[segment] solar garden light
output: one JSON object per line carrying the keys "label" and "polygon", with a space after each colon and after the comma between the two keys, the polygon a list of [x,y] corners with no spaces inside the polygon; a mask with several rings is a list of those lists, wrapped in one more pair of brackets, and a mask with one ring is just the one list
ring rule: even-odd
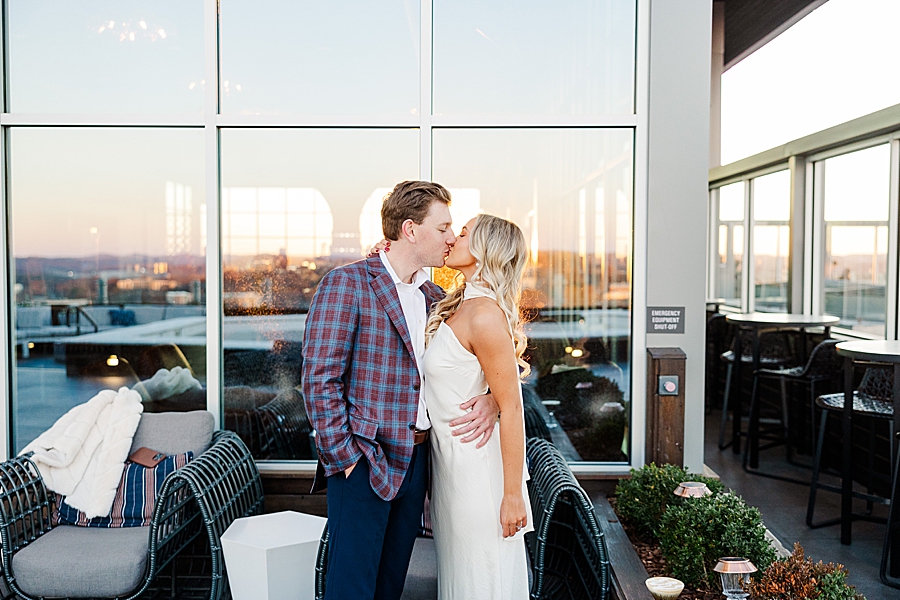
{"label": "solar garden light", "polygon": [[684,497],[704,497],[713,494],[706,484],[701,482],[681,482],[676,488],[673,493],[677,496]]}
{"label": "solar garden light", "polygon": [[669,577],[650,577],[645,582],[646,586],[655,600],[676,600],[681,593],[684,587],[684,583],[677,579]]}
{"label": "solar garden light", "polygon": [[730,600],[742,600],[748,597],[749,593],[745,591],[744,585],[749,583],[750,575],[758,570],[749,560],[738,557],[724,557],[719,559],[714,569],[715,572],[719,573],[724,596]]}

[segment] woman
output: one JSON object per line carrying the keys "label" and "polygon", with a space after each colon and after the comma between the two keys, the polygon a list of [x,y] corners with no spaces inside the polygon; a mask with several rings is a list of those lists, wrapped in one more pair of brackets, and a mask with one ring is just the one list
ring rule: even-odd
{"label": "woman", "polygon": [[[426,349],[422,362],[425,385],[425,398],[432,423],[432,518],[438,569],[439,600],[508,599],[523,600],[528,597],[528,563],[523,534],[534,529],[525,480],[525,437],[520,375],[530,369],[522,358],[526,343],[519,318],[518,305],[521,278],[527,256],[524,235],[514,223],[484,213],[469,221],[462,229],[444,265],[459,271],[465,281],[434,306],[426,326]],[[449,422],[465,413],[459,405],[474,396],[485,393],[489,387],[500,408],[499,435],[493,435],[484,447],[460,443],[452,436]]]}

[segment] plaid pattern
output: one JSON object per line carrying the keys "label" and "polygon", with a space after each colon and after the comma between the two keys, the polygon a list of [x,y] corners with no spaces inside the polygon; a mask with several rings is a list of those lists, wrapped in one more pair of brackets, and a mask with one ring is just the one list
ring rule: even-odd
{"label": "plaid pattern", "polygon": [[[395,285],[380,258],[376,256],[331,270],[319,283],[306,322],[302,379],[305,402],[310,421],[315,429],[320,465],[326,476],[341,472],[364,457],[369,462],[371,486],[379,497],[389,501],[396,495],[408,467],[413,447],[413,427],[416,420],[420,380],[408,331]],[[444,291],[430,281],[420,287],[426,299],[426,310],[444,295]]]}
{"label": "plaid pattern", "polygon": [[193,458],[193,452],[166,457],[152,469],[130,462],[126,463],[113,503],[110,516],[88,519],[84,513],[65,504],[65,496],[55,494],[56,500],[52,517],[54,525],[60,524],[100,528],[142,527],[150,525],[157,496],[166,477],[177,469],[182,467]]}

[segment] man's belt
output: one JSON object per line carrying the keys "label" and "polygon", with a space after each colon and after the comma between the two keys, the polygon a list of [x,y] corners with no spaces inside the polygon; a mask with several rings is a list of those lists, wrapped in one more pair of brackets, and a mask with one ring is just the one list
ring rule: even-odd
{"label": "man's belt", "polygon": [[423,430],[414,429],[414,445],[418,445],[423,443],[427,441],[429,437],[430,433],[430,429],[422,431]]}

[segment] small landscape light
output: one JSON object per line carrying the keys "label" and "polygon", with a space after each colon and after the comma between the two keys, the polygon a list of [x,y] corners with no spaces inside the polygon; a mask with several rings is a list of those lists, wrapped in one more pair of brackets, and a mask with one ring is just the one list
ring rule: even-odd
{"label": "small landscape light", "polygon": [[675,600],[681,593],[684,587],[684,583],[677,579],[669,577],[651,577],[646,580],[645,584],[653,597],[657,600]]}
{"label": "small landscape light", "polygon": [[699,482],[682,482],[676,488],[673,493],[677,496],[684,497],[703,497],[711,495],[711,491],[705,483]]}
{"label": "small landscape light", "polygon": [[746,583],[749,583],[750,575],[758,570],[748,559],[737,557],[724,557],[719,559],[713,571],[719,573],[723,594],[730,600],[742,600],[748,597],[749,593],[744,588]]}
{"label": "small landscape light", "polygon": [[106,364],[110,367],[117,367],[119,364],[119,358],[115,355],[110,355],[107,359]]}

